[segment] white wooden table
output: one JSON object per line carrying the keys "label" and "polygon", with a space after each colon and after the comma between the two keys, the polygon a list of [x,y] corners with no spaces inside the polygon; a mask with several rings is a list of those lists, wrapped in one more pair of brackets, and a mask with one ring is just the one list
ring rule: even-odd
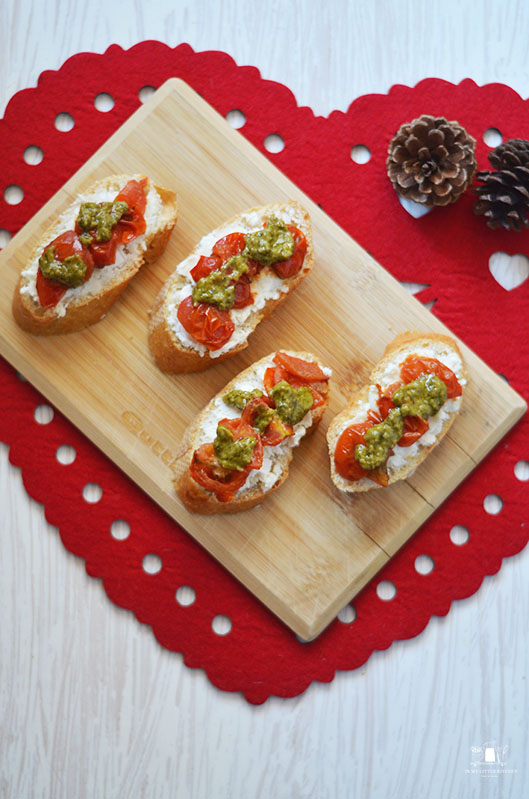
{"label": "white wooden table", "polygon": [[[187,799],[329,799],[349,797],[431,799],[516,798],[527,797],[529,552],[506,561],[498,575],[486,579],[478,594],[454,605],[447,618],[432,620],[422,635],[377,654],[359,671],[339,674],[330,685],[314,684],[303,696],[287,701],[272,699],[259,709],[212,687],[202,672],[184,668],[180,657],[159,648],[148,629],[109,602],[99,582],[86,577],[83,563],[64,550],[56,529],[46,524],[41,507],[26,496],[18,470],[8,465],[7,448],[0,444],[0,595],[3,603],[0,631],[0,798],[126,799],[168,797]],[[0,114],[12,93],[35,84],[41,70],[58,68],[68,56],[83,50],[102,52],[113,41],[126,47],[145,39],[159,39],[173,46],[185,40],[198,50],[221,49],[231,53],[239,64],[257,65],[264,76],[287,84],[302,103],[325,115],[367,92],[385,92],[395,82],[412,85],[424,76],[504,82],[527,96],[529,6],[520,0],[463,4],[457,0],[372,0],[368,3],[235,0],[159,0],[150,4],[91,0],[87,3],[5,0],[0,9]],[[485,777],[470,773],[471,747],[494,741],[509,748],[504,775]]]}

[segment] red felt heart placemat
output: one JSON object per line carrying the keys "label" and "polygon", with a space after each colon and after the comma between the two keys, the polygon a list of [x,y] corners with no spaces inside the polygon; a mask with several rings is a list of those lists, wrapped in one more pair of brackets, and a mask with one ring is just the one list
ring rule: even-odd
{"label": "red felt heart placemat", "polygon": [[[400,124],[427,112],[458,120],[476,139],[479,168],[487,168],[484,130],[497,127],[505,138],[529,138],[529,106],[515,92],[499,84],[480,87],[468,79],[457,86],[438,79],[426,79],[413,88],[394,86],[387,95],[370,95],[357,99],[346,112],[334,112],[327,118],[315,117],[309,108],[299,108],[288,88],[262,79],[254,67],[238,67],[228,55],[217,52],[196,53],[186,44],[173,49],[156,42],[145,42],[125,51],[113,44],[103,55],[82,53],[69,59],[58,72],[43,72],[36,87],[14,95],[0,124],[4,200],[0,201],[0,241],[15,233],[140,104],[148,86],[157,87],[170,77],[183,78],[224,116],[237,108],[246,120],[240,131],[401,281],[426,285],[417,296],[424,302],[435,300],[434,313],[523,395],[529,397],[529,280],[508,292],[495,281],[487,266],[492,252],[529,253],[529,233],[492,232],[472,212],[472,197],[468,194],[456,204],[414,220],[400,204],[385,174],[386,145]],[[222,690],[242,692],[248,701],[258,705],[270,695],[285,697],[301,694],[313,680],[331,682],[337,669],[355,669],[376,649],[386,649],[394,640],[417,636],[432,615],[446,615],[452,601],[474,593],[485,575],[497,572],[503,558],[519,551],[528,540],[527,509],[529,483],[519,479],[529,458],[528,423],[525,418],[354,600],[354,610],[345,611],[315,642],[303,644],[168,517],[60,414],[34,413],[46,401],[5,362],[0,362],[2,381],[0,438],[10,446],[10,461],[21,468],[27,492],[46,507],[46,519],[58,527],[65,547],[86,560],[87,574],[102,578],[109,598],[151,626],[158,641],[168,649],[183,653],[186,666],[204,668],[210,680]],[[103,489],[98,502],[87,503],[82,495],[86,483],[95,483]],[[435,567],[427,575],[418,573],[414,565],[418,555],[429,555]],[[389,602],[378,597],[377,584],[391,580],[397,593]],[[272,133],[280,137],[285,145],[279,153],[268,153],[265,144]],[[358,144],[369,150],[369,160],[362,164],[353,161]],[[63,464],[63,445],[75,448],[75,460]],[[161,568],[150,574],[150,563]]]}

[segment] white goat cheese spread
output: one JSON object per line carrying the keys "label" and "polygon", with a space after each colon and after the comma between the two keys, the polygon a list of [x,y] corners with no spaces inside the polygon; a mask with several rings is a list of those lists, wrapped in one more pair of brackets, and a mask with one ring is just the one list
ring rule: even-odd
{"label": "white goat cheese spread", "polygon": [[[190,273],[201,256],[210,256],[215,242],[233,232],[250,233],[262,227],[264,217],[261,211],[255,211],[241,215],[237,222],[219,228],[202,238],[195,250],[177,266],[176,272],[185,278],[185,283],[171,292],[167,300],[167,322],[181,344],[185,347],[195,350],[203,357],[208,351],[211,358],[216,358],[245,341],[249,333],[246,323],[250,315],[264,308],[268,301],[279,298],[282,292],[289,292],[289,283],[277,276],[271,267],[264,267],[257,276],[252,279],[251,287],[254,303],[239,309],[231,309],[230,313],[235,329],[229,340],[219,349],[211,350],[188,334],[177,317],[178,307],[185,298],[191,295],[195,283]],[[304,232],[305,222],[301,211],[295,206],[288,206],[282,209],[274,210],[272,214],[288,224],[292,224]]]}
{"label": "white goat cheese spread", "polygon": [[[116,278],[121,272],[125,272],[131,261],[146,250],[146,236],[158,225],[162,210],[162,200],[153,185],[149,183],[145,213],[146,231],[131,242],[117,246],[115,263],[101,268],[95,267],[91,277],[78,288],[69,288],[53,310],[60,317],[65,316],[68,305],[74,301],[100,294],[108,284]],[[110,186],[78,196],[75,203],[68,208],[61,216],[54,228],[56,232],[50,239],[56,238],[62,232],[74,229],[80,206],[82,202],[112,202],[124,185],[112,184]],[[23,283],[19,293],[30,295],[35,302],[39,303],[36,285],[39,258],[44,250],[39,248],[30,263],[22,272]],[[130,179],[138,179],[142,176],[136,175]]]}

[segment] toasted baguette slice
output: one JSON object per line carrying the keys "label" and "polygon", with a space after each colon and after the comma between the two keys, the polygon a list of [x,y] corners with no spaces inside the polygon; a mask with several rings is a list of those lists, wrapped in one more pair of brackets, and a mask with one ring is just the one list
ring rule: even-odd
{"label": "toasted baguette slice", "polygon": [[[377,363],[370,376],[370,383],[354,392],[348,404],[332,421],[327,432],[332,478],[338,489],[347,492],[360,492],[383,487],[368,478],[353,481],[345,479],[336,472],[334,454],[339,437],[346,427],[366,421],[368,409],[377,410],[376,400],[379,395],[375,384],[380,384],[382,391],[400,379],[400,365],[408,355],[416,354],[437,359],[455,373],[464,392],[467,381],[467,374],[461,353],[455,341],[451,337],[439,334],[408,333],[397,336],[388,346],[381,361]],[[462,395],[446,402],[437,414],[429,419],[430,428],[420,439],[409,447],[394,447],[394,454],[387,459],[387,470],[390,484],[409,476],[446,434],[458,414],[463,399]]]}
{"label": "toasted baguette slice", "polygon": [[70,288],[56,306],[45,308],[40,305],[36,288],[36,279],[39,258],[47,244],[64,231],[73,229],[81,202],[90,201],[99,202],[112,200],[130,179],[142,180],[146,175],[115,175],[96,182],[72,203],[52,227],[48,228],[33,251],[26,267],[21,273],[14,295],[12,308],[15,319],[24,330],[36,335],[50,335],[70,333],[79,330],[100,320],[122,292],[144,263],[153,262],[163,253],[177,218],[177,205],[175,193],[154,185],[147,177],[146,232],[128,244],[118,245],[115,264],[95,269],[88,281],[77,288]]}
{"label": "toasted baguette slice", "polygon": [[[264,320],[285,301],[287,297],[311,270],[314,263],[311,221],[308,213],[296,202],[273,204],[247,210],[202,238],[190,255],[180,263],[162,288],[151,311],[151,319],[149,329],[149,342],[152,353],[161,370],[171,373],[201,371],[239,352],[247,346],[247,339],[260,322]],[[307,243],[307,252],[301,269],[298,274],[283,280],[275,275],[271,267],[264,267],[260,274],[251,281],[255,304],[239,309],[231,309],[230,314],[236,329],[228,342],[219,349],[210,351],[187,333],[177,318],[178,307],[184,297],[190,294],[194,282],[189,273],[202,255],[209,256],[213,246],[219,239],[233,232],[247,233],[260,229],[265,221],[274,214],[288,224],[292,224],[304,233]]]}
{"label": "toasted baguette slice", "polygon": [[[237,418],[242,412],[227,405],[222,398],[226,393],[234,389],[250,390],[254,388],[264,389],[263,377],[266,368],[273,365],[272,359],[276,353],[271,353],[240,373],[217,394],[191,423],[181,444],[179,457],[174,465],[174,485],[181,499],[189,510],[203,514],[234,513],[248,509],[262,502],[264,498],[279,488],[287,478],[293,450],[302,437],[313,432],[319,423],[328,405],[329,397],[329,383],[323,381],[312,384],[324,398],[324,403],[308,413],[294,428],[294,435],[275,446],[265,446],[263,450],[263,466],[258,470],[251,471],[247,481],[236,494],[233,500],[226,502],[219,501],[214,493],[200,486],[191,476],[190,469],[193,454],[198,447],[214,440],[218,422],[224,418]],[[319,363],[313,354],[303,352],[283,351],[307,361]],[[319,364],[329,376],[332,372]]]}

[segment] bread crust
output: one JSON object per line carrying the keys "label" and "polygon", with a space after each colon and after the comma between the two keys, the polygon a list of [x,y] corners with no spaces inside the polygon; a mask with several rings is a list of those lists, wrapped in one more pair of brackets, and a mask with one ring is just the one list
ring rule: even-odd
{"label": "bread crust", "polygon": [[[388,344],[382,358],[375,366],[370,375],[370,383],[354,391],[347,405],[332,421],[327,432],[332,479],[339,490],[354,493],[358,493],[384,487],[366,478],[352,482],[345,488],[339,484],[334,461],[334,454],[338,437],[338,431],[347,420],[353,417],[359,405],[368,401],[370,386],[380,382],[380,376],[389,362],[401,356],[404,358],[422,345],[450,349],[460,357],[462,365],[460,379],[468,380],[467,371],[458,345],[452,337],[438,333],[425,334],[414,331],[408,331],[399,335]],[[461,408],[456,412],[451,413],[444,422],[442,428],[433,444],[420,447],[416,456],[390,474],[388,486],[409,476],[439,443],[451,427]]]}
{"label": "bread crust", "polygon": [[[66,334],[78,331],[101,320],[143,265],[154,262],[164,251],[176,222],[178,213],[176,194],[172,191],[153,184],[162,201],[162,214],[158,225],[145,236],[146,249],[131,260],[126,269],[122,271],[96,294],[72,300],[68,305],[64,316],[59,316],[54,308],[44,308],[27,293],[20,293],[25,283],[24,277],[20,275],[13,297],[12,310],[15,320],[22,329],[34,335],[51,335]],[[28,262],[31,263],[44,246],[63,231],[64,227],[59,220],[54,226],[48,228],[33,251]],[[90,193],[117,183],[122,186],[132,177],[124,175],[113,175],[95,183],[86,191]]]}
{"label": "bread crust", "polygon": [[[247,338],[231,349],[213,358],[209,352],[203,354],[183,344],[177,337],[170,324],[168,306],[168,300],[172,292],[185,283],[185,277],[174,272],[165,283],[158,295],[150,314],[149,335],[149,345],[154,358],[160,369],[168,373],[183,373],[201,371],[236,354],[248,346],[248,337],[256,328],[259,323],[264,321],[285,301],[287,297],[311,271],[314,261],[312,230],[309,214],[295,201],[287,203],[280,203],[248,209],[220,226],[218,230],[233,227],[234,231],[243,216],[256,212],[261,214],[263,219],[287,208],[294,208],[303,218],[303,225],[302,229],[307,241],[307,251],[302,268],[298,274],[284,280],[288,285],[288,291],[283,291],[277,299],[268,300],[263,308],[250,314],[247,322],[250,329]],[[192,256],[200,247],[200,241],[191,254]]]}
{"label": "bread crust", "polygon": [[[251,508],[259,504],[268,496],[279,489],[288,476],[289,466],[293,456],[294,447],[288,451],[280,478],[271,488],[264,492],[257,485],[230,502],[220,502],[213,493],[205,489],[193,480],[190,473],[190,467],[193,454],[197,446],[197,437],[203,421],[212,410],[215,400],[234,388],[241,380],[255,372],[262,364],[272,359],[276,353],[272,352],[241,372],[234,378],[219,392],[210,401],[191,423],[181,443],[177,459],[173,465],[173,480],[175,488],[185,506],[192,512],[209,515],[220,513],[237,513]],[[324,403],[313,412],[312,425],[306,431],[304,438],[314,432],[322,418],[329,402],[329,381],[314,384],[324,398]],[[282,350],[296,357],[321,364],[312,353]]]}

